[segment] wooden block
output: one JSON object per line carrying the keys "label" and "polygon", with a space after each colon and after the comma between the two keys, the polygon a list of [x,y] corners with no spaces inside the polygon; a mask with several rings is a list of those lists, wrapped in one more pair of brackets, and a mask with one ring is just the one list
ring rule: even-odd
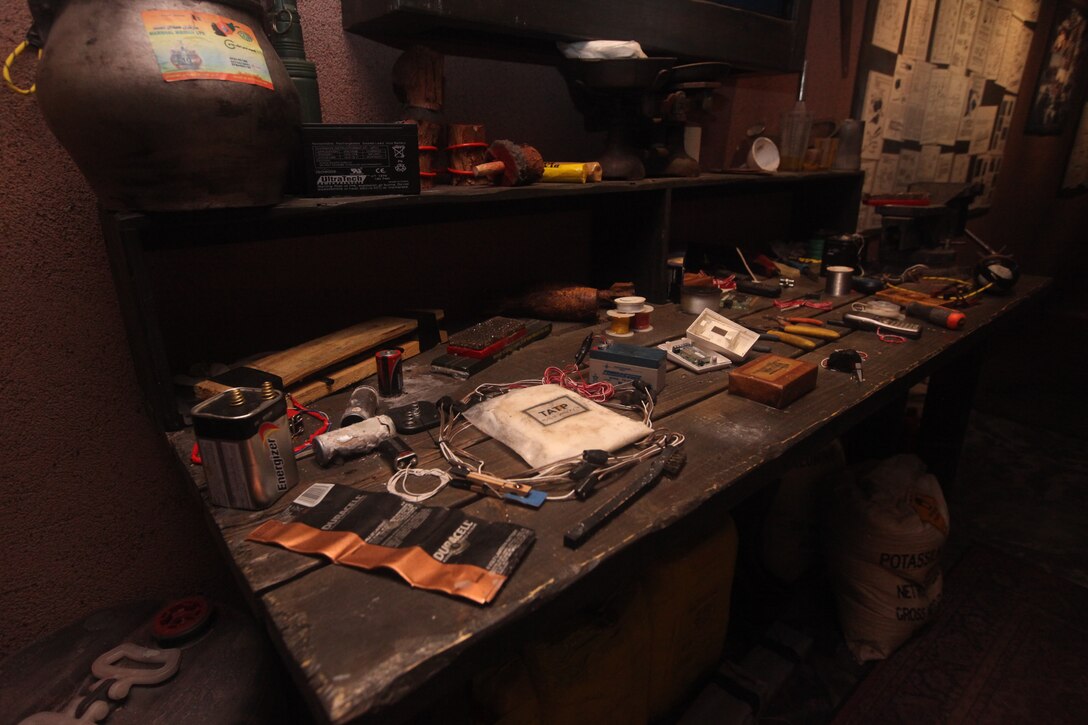
{"label": "wooden block", "polygon": [[259,360],[251,366],[280,376],[285,386],[289,386],[311,375],[361,352],[408,333],[416,328],[416,321],[403,318],[379,317],[330,334],[287,350],[273,354]]}
{"label": "wooden block", "polygon": [[[367,350],[409,333],[416,329],[418,323],[412,319],[389,317],[378,317],[249,363],[247,367],[270,373],[280,377],[285,387],[289,387],[315,374]],[[198,382],[194,389],[198,398],[205,399],[223,391],[224,386],[212,380]]]}
{"label": "wooden block", "polygon": [[817,367],[810,363],[776,355],[766,355],[734,369],[729,375],[729,392],[777,408],[784,408],[792,402],[816,387],[817,375]]}
{"label": "wooden block", "polygon": [[[295,387],[288,389],[288,393],[301,404],[306,405],[345,388],[376,373],[376,360],[372,357],[359,363],[347,366],[324,376],[317,380],[302,383]],[[407,359],[418,355],[420,351],[419,341],[409,341],[396,345],[403,350],[403,358]]]}

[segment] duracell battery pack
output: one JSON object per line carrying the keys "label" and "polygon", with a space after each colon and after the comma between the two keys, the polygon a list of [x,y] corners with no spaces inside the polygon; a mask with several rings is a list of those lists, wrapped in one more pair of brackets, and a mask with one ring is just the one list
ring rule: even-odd
{"label": "duracell battery pack", "polygon": [[372,195],[420,194],[418,136],[416,124],[302,124],[301,129],[301,153],[296,165],[299,178],[296,184],[298,193],[313,197]]}

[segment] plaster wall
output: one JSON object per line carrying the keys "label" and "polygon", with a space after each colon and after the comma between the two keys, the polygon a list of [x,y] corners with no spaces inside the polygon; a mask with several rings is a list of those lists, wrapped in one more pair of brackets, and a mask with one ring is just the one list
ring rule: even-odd
{"label": "plaster wall", "polygon": [[[223,566],[203,529],[195,501],[186,494],[162,440],[143,413],[98,223],[95,198],[72,162],[44,125],[35,98],[16,95],[5,87],[0,92],[0,327],[4,342],[0,357],[0,398],[3,402],[3,438],[6,442],[0,481],[0,656],[80,616],[112,603],[205,590],[222,591],[229,585]],[[0,42],[4,56],[20,42],[31,21],[25,3],[7,2],[0,5]],[[24,82],[32,77],[27,62],[15,75]]]}
{"label": "plaster wall", "polygon": [[[143,412],[97,219],[95,199],[72,162],[49,132],[34,100],[0,89],[0,330],[5,344],[0,352],[0,399],[4,403],[3,438],[7,443],[0,481],[0,657],[46,633],[100,607],[139,598],[163,598],[202,590],[218,597],[232,597],[233,585],[161,436]],[[558,74],[550,68],[447,57],[447,115],[450,120],[486,123],[490,136],[530,140],[548,157],[592,157],[601,139],[586,134]],[[400,117],[388,80],[397,51],[342,32],[337,0],[300,0],[308,55],[317,65],[326,122],[382,122]],[[808,106],[819,117],[848,117],[865,3],[855,3],[851,72],[844,80],[839,71],[838,2],[815,0],[809,39]],[[794,103],[797,75],[751,77],[732,82],[723,90],[704,145],[721,159],[738,143],[746,127],[759,120],[776,129],[778,115]],[[4,55],[20,41],[30,21],[24,2],[0,4],[0,47]],[[1067,237],[1083,218],[1083,211],[1043,233]],[[1053,149],[1032,161],[1050,173],[1064,151]],[[24,82],[32,76],[26,64],[15,73]],[[1016,178],[1017,169],[1007,162],[1005,178]]]}
{"label": "plaster wall", "polygon": [[[0,487],[0,658],[95,609],[140,598],[166,598],[202,591],[223,599],[234,596],[234,586],[161,435],[144,415],[100,229],[94,195],[62,147],[49,132],[34,99],[0,88],[0,328],[6,343],[0,353],[0,393],[9,413],[3,416],[4,439],[8,441]],[[585,134],[559,74],[550,68],[448,57],[446,112],[451,120],[485,123],[491,136],[530,139],[548,156],[591,157],[595,138]],[[357,123],[397,120],[401,112],[391,89],[391,68],[400,51],[342,32],[337,0],[300,0],[308,56],[317,64],[325,122]],[[0,45],[4,56],[22,40],[31,18],[24,2],[0,3]],[[22,57],[13,75],[24,87],[33,80],[31,55]]]}

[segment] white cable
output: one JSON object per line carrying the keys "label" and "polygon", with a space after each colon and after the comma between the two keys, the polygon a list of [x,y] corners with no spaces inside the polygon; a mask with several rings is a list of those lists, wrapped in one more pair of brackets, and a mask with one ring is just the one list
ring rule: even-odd
{"label": "white cable", "polygon": [[[388,492],[410,502],[421,502],[434,496],[448,484],[451,478],[448,472],[438,469],[428,469],[406,468],[395,472],[387,482],[386,487]],[[409,476],[423,477],[433,476],[438,479],[438,483],[433,489],[420,493],[412,493],[405,487]]]}
{"label": "white cable", "polygon": [[752,271],[739,247],[734,247],[741,260],[746,270],[751,277],[753,282],[759,283],[760,281]]}

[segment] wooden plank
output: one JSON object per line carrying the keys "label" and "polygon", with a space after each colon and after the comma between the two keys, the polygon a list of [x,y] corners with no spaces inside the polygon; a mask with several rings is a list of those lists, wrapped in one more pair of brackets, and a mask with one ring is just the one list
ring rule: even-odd
{"label": "wooden plank", "polygon": [[[363,361],[326,374],[319,380],[299,384],[288,390],[292,397],[300,403],[306,405],[326,397],[366,378],[376,374],[377,368],[375,358],[369,358]],[[420,353],[420,345],[418,341],[410,340],[397,345],[403,350],[403,359],[406,360],[414,357]]]}
{"label": "wooden plank", "polygon": [[[863,384],[849,375],[821,369],[817,389],[781,411],[726,394],[716,394],[663,416],[662,424],[688,435],[689,464],[675,481],[666,481],[639,500],[575,552],[562,546],[562,533],[603,498],[591,499],[591,503],[548,503],[538,512],[482,498],[464,509],[477,517],[518,522],[537,530],[539,540],[492,606],[480,607],[437,594],[415,591],[385,575],[326,566],[265,593],[262,599],[286,653],[327,719],[337,723],[362,716],[378,718],[458,661],[465,651],[544,605],[605,562],[651,534],[671,526],[710,500],[734,502],[780,471],[790,460],[846,429],[905,388],[994,333],[995,322],[1041,288],[1037,282],[1026,281],[1017,298],[988,298],[972,311],[970,328],[957,333],[927,325],[921,340],[901,345],[881,344],[874,336],[860,337],[870,355]],[[819,350],[801,357],[816,362],[824,355]],[[499,453],[495,444],[481,443],[492,453]]]}
{"label": "wooden plank", "polygon": [[[273,374],[281,378],[285,387],[289,387],[340,362],[408,333],[417,328],[417,321],[403,318],[378,317],[253,361],[246,366]],[[194,387],[199,398],[208,398],[225,389],[222,385],[209,380],[202,381]]]}
{"label": "wooden plank", "polygon": [[741,70],[799,71],[807,32],[810,1],[804,0],[791,5],[786,18],[708,2],[672,2],[668,0],[599,0],[590,4],[579,0],[560,0],[528,6],[516,0],[494,0],[486,3],[470,0],[444,0],[441,4],[425,0],[343,0],[344,29],[402,48],[414,42],[438,43],[441,52],[540,63],[556,62],[560,56],[554,49],[554,42],[612,38],[636,39],[649,55],[723,61]]}
{"label": "wooden plank", "polygon": [[740,196],[820,182],[854,178],[860,182],[861,171],[825,171],[768,175],[704,173],[697,177],[654,178],[635,181],[607,181],[590,184],[539,184],[515,187],[436,187],[417,196],[401,195],[312,198],[304,197],[290,198],[272,207],[204,211],[196,216],[190,213],[163,213],[148,217],[138,213],[128,212],[111,215],[123,231],[140,231],[149,226],[154,233],[143,237],[143,243],[149,252],[169,238],[172,229],[203,230],[202,243],[232,243],[237,241],[237,233],[260,228],[257,237],[262,239],[298,235],[298,228],[286,223],[297,221],[312,223],[332,224],[333,220],[351,216],[374,214],[390,211],[401,214],[420,214],[424,209],[447,208],[457,206],[529,201],[552,209],[556,199],[571,201],[600,195],[637,194],[668,189],[711,189],[727,196]]}

